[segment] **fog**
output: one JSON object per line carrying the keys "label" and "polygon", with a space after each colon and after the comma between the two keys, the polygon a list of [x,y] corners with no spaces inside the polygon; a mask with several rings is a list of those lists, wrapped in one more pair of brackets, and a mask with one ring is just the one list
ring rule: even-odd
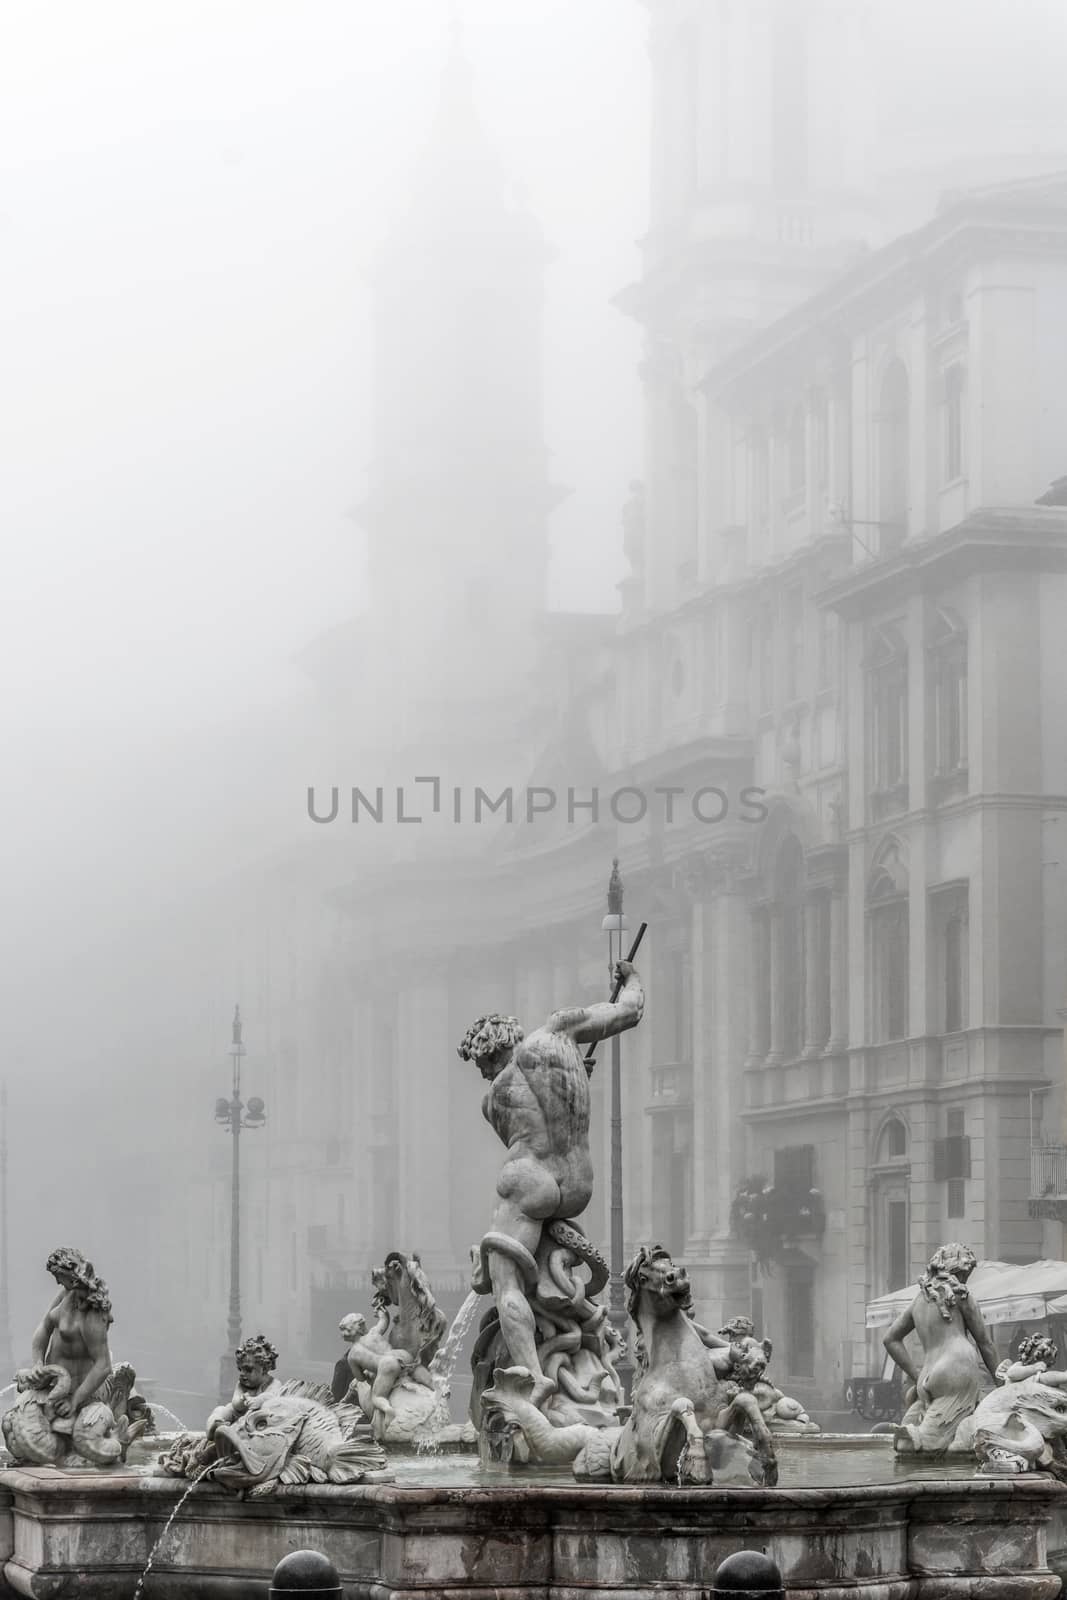
{"label": "fog", "polygon": [[[545,280],[543,428],[551,483],[566,490],[549,518],[548,609],[614,614],[624,573],[621,515],[631,480],[643,477],[642,332],[613,302],[640,274],[649,212],[649,9],[633,0],[311,0],[7,1],[0,14],[0,499],[5,553],[2,613],[4,796],[3,1076],[10,1087],[12,1329],[18,1354],[45,1299],[44,1256],[59,1241],[83,1246],[115,1289],[117,1317],[133,1340],[150,1340],[138,1282],[122,1195],[167,1153],[165,1212],[186,1207],[175,1150],[196,1123],[180,1110],[202,1092],[206,1151],[214,1080],[224,1092],[231,1006],[242,999],[254,1038],[255,1001],[236,991],[248,972],[219,930],[231,905],[240,923],[261,868],[307,842],[306,785],[358,781],[359,729],[338,725],[304,652],[372,604],[361,514],[374,462],[374,334],[370,280],[379,249],[410,205],[451,48],[468,61],[478,112],[513,201],[535,218],[551,252]],[[866,161],[877,245],[926,219],[943,189],[1067,167],[1062,108],[1067,18],[1057,1],[874,0],[866,8],[872,70]],[[352,877],[356,846],[334,840],[314,866],[324,889]],[[222,1346],[222,1299],[208,1341]]]}

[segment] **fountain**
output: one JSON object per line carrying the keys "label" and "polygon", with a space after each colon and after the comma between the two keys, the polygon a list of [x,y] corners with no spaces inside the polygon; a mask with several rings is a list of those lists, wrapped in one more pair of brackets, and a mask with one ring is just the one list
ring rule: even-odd
{"label": "fountain", "polygon": [[[914,1366],[902,1340],[915,1328],[925,1347],[913,1406],[898,1437],[828,1436],[767,1378],[770,1347],[740,1318],[711,1333],[696,1320],[685,1269],[659,1244],[637,1250],[625,1275],[638,1372],[630,1409],[623,1406],[615,1366],[619,1346],[601,1302],[606,1269],[578,1222],[591,1196],[587,1076],[578,1045],[640,1022],[644,996],[631,968],[615,1004],[560,1010],[527,1037],[513,1018],[480,1017],[459,1049],[486,1079],[485,1116],[507,1149],[490,1227],[473,1254],[472,1290],[448,1333],[416,1256],[394,1251],[376,1273],[374,1330],[357,1312],[343,1322],[352,1380],[342,1401],[315,1385],[277,1377],[278,1351],[260,1334],[239,1349],[234,1397],[210,1415],[203,1432],[161,1439],[160,1460],[135,1465],[121,1448],[123,1400],[128,1433],[133,1369],[117,1385],[106,1344],[106,1291],[75,1251],[52,1258],[60,1291],[34,1341],[33,1364],[19,1375],[21,1399],[2,1417],[9,1447],[32,1435],[50,1466],[28,1452],[0,1473],[0,1561],[9,1593],[107,1600],[229,1600],[265,1585],[278,1563],[293,1549],[320,1550],[341,1576],[343,1594],[539,1600],[633,1596],[668,1587],[678,1600],[706,1594],[717,1565],[740,1550],[761,1549],[779,1566],[791,1600],[817,1600],[847,1590],[850,1600],[1053,1600],[1061,1585],[1047,1564],[1048,1531],[1067,1521],[1067,1376],[1050,1370],[1056,1351],[1045,1341],[994,1372],[966,1288],[967,1262],[957,1246],[938,1254],[906,1326],[891,1330],[890,1343]],[[487,1305],[473,1342],[470,1453],[441,1450],[451,1375],[480,1305]],[[94,1416],[120,1445],[107,1466],[79,1444]],[[930,1447],[950,1412],[954,1435]]]}

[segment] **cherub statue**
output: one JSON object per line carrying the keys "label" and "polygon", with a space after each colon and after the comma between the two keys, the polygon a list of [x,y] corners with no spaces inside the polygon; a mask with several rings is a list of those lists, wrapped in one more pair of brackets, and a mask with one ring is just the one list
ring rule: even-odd
{"label": "cherub statue", "polygon": [[261,1399],[281,1392],[282,1385],[275,1375],[279,1351],[261,1334],[246,1339],[235,1351],[237,1381],[232,1399],[213,1410],[208,1417],[203,1434],[188,1432],[180,1434],[159,1459],[165,1471],[177,1476],[193,1477],[200,1471],[216,1463],[219,1458],[216,1436],[220,1428],[234,1425]]}
{"label": "cherub statue", "polygon": [[388,1340],[391,1319],[388,1304],[379,1307],[375,1328],[369,1332],[366,1317],[360,1313],[351,1313],[341,1320],[338,1328],[348,1347],[347,1358],[352,1378],[343,1403],[360,1405],[373,1422],[376,1414],[388,1422],[396,1415],[389,1399],[400,1380],[414,1371],[416,1357],[408,1351],[391,1349]]}
{"label": "cherub statue", "polygon": [[799,1402],[784,1394],[765,1374],[774,1348],[769,1339],[756,1339],[752,1320],[740,1315],[726,1323],[719,1332],[720,1339],[729,1341],[726,1350],[714,1351],[712,1358],[717,1370],[728,1380],[728,1391],[732,1398],[737,1390],[749,1392],[755,1398],[768,1429],[777,1434],[813,1434],[821,1431],[819,1425],[812,1421]]}
{"label": "cherub statue", "polygon": [[211,1442],[219,1425],[233,1423],[246,1412],[253,1401],[280,1389],[280,1382],[274,1375],[278,1360],[278,1350],[262,1335],[254,1335],[244,1341],[235,1351],[237,1380],[232,1400],[216,1408],[208,1417],[205,1432],[206,1439]]}

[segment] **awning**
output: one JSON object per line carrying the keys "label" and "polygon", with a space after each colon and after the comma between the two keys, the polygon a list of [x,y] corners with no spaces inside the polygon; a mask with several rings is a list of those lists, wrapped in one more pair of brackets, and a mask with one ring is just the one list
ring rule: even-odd
{"label": "awning", "polygon": [[[1067,1261],[1043,1260],[1022,1266],[998,1261],[980,1262],[969,1280],[969,1287],[989,1325],[1042,1320],[1051,1315],[1067,1315]],[[888,1326],[909,1307],[919,1291],[917,1283],[871,1301],[866,1308],[866,1327],[873,1328]]]}

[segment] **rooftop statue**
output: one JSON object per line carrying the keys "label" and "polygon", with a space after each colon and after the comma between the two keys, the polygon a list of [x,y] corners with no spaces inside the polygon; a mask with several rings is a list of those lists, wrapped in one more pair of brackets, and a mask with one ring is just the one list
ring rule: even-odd
{"label": "rooftop statue", "polygon": [[[908,1310],[899,1317],[884,1337],[884,1348],[915,1386],[916,1397],[896,1430],[896,1447],[899,1452],[942,1453],[951,1447],[962,1424],[995,1385],[998,1361],[997,1352],[978,1307],[966,1285],[978,1262],[972,1250],[959,1243],[951,1243],[937,1249],[919,1280],[919,1291]],[[917,1369],[905,1341],[914,1331],[923,1346],[922,1366]]]}
{"label": "rooftop statue", "polygon": [[15,1373],[19,1398],[3,1418],[4,1439],[11,1458],[18,1463],[76,1468],[109,1467],[124,1460],[130,1443],[151,1426],[151,1412],[141,1397],[133,1394],[134,1374],[128,1363],[113,1368],[108,1331],[113,1320],[108,1288],[79,1250],[62,1246],[50,1254],[46,1267],[59,1287],[32,1339],[32,1365]]}
{"label": "rooftop statue", "polygon": [[[527,1037],[515,1018],[493,1014],[478,1018],[457,1049],[461,1059],[475,1063],[488,1085],[482,1112],[508,1151],[497,1182],[497,1200],[490,1228],[473,1255],[472,1287],[479,1293],[492,1293],[500,1338],[509,1362],[530,1372],[532,1405],[548,1410],[564,1388],[561,1361],[548,1370],[549,1354],[593,1351],[594,1357],[572,1386],[595,1399],[613,1376],[603,1358],[603,1337],[590,1325],[597,1313],[585,1282],[574,1278],[573,1267],[583,1261],[603,1285],[607,1270],[576,1223],[591,1199],[593,1175],[589,1149],[589,1072],[579,1049],[638,1025],[645,999],[639,978],[629,961],[616,967],[618,1000],[556,1011]],[[476,1356],[484,1358],[492,1317],[484,1321]]]}

